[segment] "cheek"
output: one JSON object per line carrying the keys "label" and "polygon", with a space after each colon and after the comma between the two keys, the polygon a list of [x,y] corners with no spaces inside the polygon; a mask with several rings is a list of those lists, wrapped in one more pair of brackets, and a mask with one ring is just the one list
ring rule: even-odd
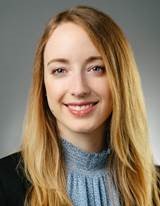
{"label": "cheek", "polygon": [[112,96],[111,91],[109,87],[106,87],[105,91],[104,92],[104,97],[106,104],[108,104],[109,107],[112,107]]}
{"label": "cheek", "polygon": [[96,81],[93,85],[93,82],[92,83],[93,86],[92,85],[92,89],[93,87],[94,86],[94,91],[96,91],[96,93],[100,95],[102,98],[111,99],[111,92],[108,82],[105,80],[97,82]]}
{"label": "cheek", "polygon": [[49,105],[51,105],[56,102],[58,102],[63,95],[63,87],[59,85],[61,84],[56,84],[56,82],[50,81],[46,81],[45,84],[46,92]]}
{"label": "cheek", "polygon": [[95,90],[102,100],[104,107],[108,108],[106,109],[108,110],[112,110],[112,96],[111,91],[109,86],[106,82],[105,80],[105,82],[101,82],[101,84],[96,84],[97,86],[95,89]]}

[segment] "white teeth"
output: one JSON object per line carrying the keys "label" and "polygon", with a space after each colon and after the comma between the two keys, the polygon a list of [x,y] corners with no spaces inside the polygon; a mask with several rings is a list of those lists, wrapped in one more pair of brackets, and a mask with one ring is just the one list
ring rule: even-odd
{"label": "white teeth", "polygon": [[92,106],[92,104],[88,104],[90,105],[86,105],[78,106],[68,105],[69,108],[73,110],[82,111],[80,110],[85,110]]}

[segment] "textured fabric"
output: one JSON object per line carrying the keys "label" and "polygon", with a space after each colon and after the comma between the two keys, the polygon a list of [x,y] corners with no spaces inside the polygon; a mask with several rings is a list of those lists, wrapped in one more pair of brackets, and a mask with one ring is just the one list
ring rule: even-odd
{"label": "textured fabric", "polygon": [[83,151],[63,138],[61,138],[63,148],[63,152],[66,166],[67,176],[67,191],[70,198],[74,206],[120,206],[118,193],[115,188],[113,184],[111,176],[109,172],[106,167],[107,158],[110,153],[110,149],[105,149],[98,153],[91,153]]}

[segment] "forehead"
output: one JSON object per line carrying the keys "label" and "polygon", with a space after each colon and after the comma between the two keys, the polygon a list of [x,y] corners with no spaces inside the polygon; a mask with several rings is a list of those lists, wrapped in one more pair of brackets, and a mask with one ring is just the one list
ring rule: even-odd
{"label": "forehead", "polygon": [[100,54],[94,44],[91,40],[87,33],[82,27],[78,25],[73,23],[67,22],[68,23],[63,23],[58,26],[54,31],[48,41],[45,48],[44,54],[44,58],[47,59],[54,56],[59,57],[63,56],[66,57],[71,55],[72,57],[77,55],[78,56],[83,56],[100,55]]}

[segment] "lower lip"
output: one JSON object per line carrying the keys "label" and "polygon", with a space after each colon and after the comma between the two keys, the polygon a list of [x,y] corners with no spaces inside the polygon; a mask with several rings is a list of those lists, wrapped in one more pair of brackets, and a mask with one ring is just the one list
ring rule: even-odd
{"label": "lower lip", "polygon": [[94,105],[84,110],[79,111],[75,110],[72,109],[67,106],[67,107],[69,111],[69,112],[75,116],[80,117],[86,116],[95,110],[97,104],[95,105]]}

